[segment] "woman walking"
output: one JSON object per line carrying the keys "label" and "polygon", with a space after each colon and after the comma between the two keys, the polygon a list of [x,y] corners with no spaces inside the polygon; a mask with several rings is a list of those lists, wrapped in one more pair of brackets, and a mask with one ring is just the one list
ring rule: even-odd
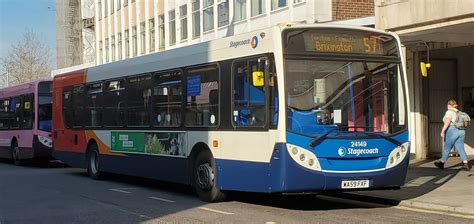
{"label": "woman walking", "polygon": [[444,125],[440,134],[444,141],[444,146],[442,151],[442,155],[441,159],[433,163],[435,166],[441,169],[444,169],[444,164],[447,160],[451,149],[454,145],[458,152],[463,162],[461,169],[464,170],[470,170],[471,166],[468,163],[468,158],[464,148],[465,130],[456,128],[454,124],[457,118],[458,106],[455,100],[450,99],[447,104],[447,110],[443,118]]}

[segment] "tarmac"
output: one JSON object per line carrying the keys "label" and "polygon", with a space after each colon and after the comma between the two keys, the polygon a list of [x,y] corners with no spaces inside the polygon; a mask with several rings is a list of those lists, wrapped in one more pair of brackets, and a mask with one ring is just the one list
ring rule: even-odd
{"label": "tarmac", "polygon": [[[345,193],[345,196],[361,200],[369,198],[370,202],[381,204],[386,204],[403,207],[465,216],[474,219],[474,167],[469,171],[460,170],[462,164],[460,157],[449,157],[443,170],[434,166],[434,159],[424,160],[411,160],[408,171],[405,186],[398,190],[362,191]],[[470,156],[470,164],[474,165],[473,156]]]}

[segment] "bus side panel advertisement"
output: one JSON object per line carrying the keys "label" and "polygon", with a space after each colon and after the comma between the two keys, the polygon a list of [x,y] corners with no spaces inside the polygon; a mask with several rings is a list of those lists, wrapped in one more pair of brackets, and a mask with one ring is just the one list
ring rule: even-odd
{"label": "bus side panel advertisement", "polygon": [[113,152],[130,153],[134,153],[158,155],[185,156],[186,154],[186,133],[180,132],[112,132],[111,137],[111,149]]}

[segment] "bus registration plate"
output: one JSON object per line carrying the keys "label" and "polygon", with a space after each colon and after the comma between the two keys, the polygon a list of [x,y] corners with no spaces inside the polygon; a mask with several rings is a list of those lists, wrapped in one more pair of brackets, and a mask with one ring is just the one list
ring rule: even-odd
{"label": "bus registration plate", "polygon": [[341,188],[344,189],[364,188],[369,188],[369,180],[343,180],[341,183]]}

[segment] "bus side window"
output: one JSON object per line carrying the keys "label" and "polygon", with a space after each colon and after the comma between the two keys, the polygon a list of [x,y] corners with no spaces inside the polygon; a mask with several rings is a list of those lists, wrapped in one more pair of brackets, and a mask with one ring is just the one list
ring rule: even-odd
{"label": "bus side window", "polygon": [[86,87],[87,91],[87,95],[85,99],[85,106],[84,110],[85,110],[84,116],[85,120],[85,126],[96,127],[101,126],[102,124],[102,94],[103,88],[102,83],[91,83],[93,84],[88,84]]}
{"label": "bus side window", "polygon": [[276,69],[273,60],[270,61],[269,74],[269,82],[268,80],[269,86],[269,93],[270,107],[269,105],[270,111],[270,119],[271,123],[270,124],[270,128],[276,129],[278,124],[278,96],[279,98],[278,91],[278,87]]}
{"label": "bus side window", "polygon": [[127,126],[150,126],[150,119],[151,91],[151,75],[142,75],[128,78],[127,95],[128,110],[127,111]]}
{"label": "bus side window", "polygon": [[125,125],[125,106],[126,108],[125,100],[125,96],[124,80],[115,80],[106,82],[104,87],[105,89],[103,95],[103,114],[106,116],[103,116],[103,122],[104,126],[111,127],[120,127]]}
{"label": "bus side window", "polygon": [[256,71],[263,71],[265,66],[261,66],[256,59],[254,60],[247,60],[234,63],[232,76],[233,78],[233,122],[235,126],[264,126],[266,121],[265,98],[265,86],[254,86],[252,83],[252,73]]}
{"label": "bus side window", "polygon": [[219,113],[218,109],[219,95],[219,73],[218,68],[214,65],[213,65],[189,69],[186,79],[186,97],[187,101],[186,103],[185,124],[188,126],[217,126],[219,117],[218,118]]}
{"label": "bus side window", "polygon": [[33,125],[34,115],[34,102],[33,104],[34,99],[32,94],[28,94],[23,96],[23,114],[22,123],[21,125],[23,129],[32,129]]}
{"label": "bus side window", "polygon": [[7,129],[9,128],[8,107],[9,100],[7,99],[2,99],[0,102],[1,102],[0,113],[0,129]]}
{"label": "bus side window", "polygon": [[72,97],[72,101],[71,105],[73,114],[73,126],[78,127],[82,127],[84,123],[85,119],[84,112],[84,96],[85,98],[84,91],[84,87],[85,86],[82,85],[74,87]]}
{"label": "bus side window", "polygon": [[15,97],[10,99],[9,107],[10,123],[10,129],[16,129],[20,128],[20,123],[22,110],[21,107],[22,107],[21,102],[21,98],[19,97]]}
{"label": "bus side window", "polygon": [[153,91],[154,113],[153,118],[155,126],[162,126],[167,127],[171,126],[175,127],[181,125],[182,90],[181,71],[172,71],[170,72],[154,74],[154,78]]}

